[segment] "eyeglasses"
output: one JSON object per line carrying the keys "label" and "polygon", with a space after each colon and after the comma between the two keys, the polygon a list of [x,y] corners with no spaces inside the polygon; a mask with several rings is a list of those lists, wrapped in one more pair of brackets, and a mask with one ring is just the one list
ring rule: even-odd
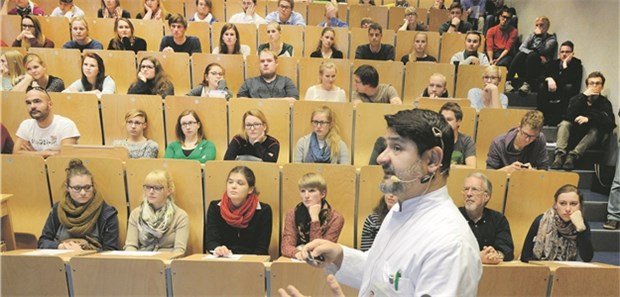
{"label": "eyeglasses", "polygon": [[475,187],[465,187],[462,189],[462,193],[465,194],[466,194],[470,192],[475,195],[479,195],[483,193],[486,193],[486,191],[482,189],[479,189]]}
{"label": "eyeglasses", "polygon": [[511,17],[511,15],[500,15],[500,18],[507,19]]}
{"label": "eyeglasses", "polygon": [[22,28],[25,29],[31,28],[35,28],[35,27],[34,25],[22,24]]}
{"label": "eyeglasses", "polygon": [[259,128],[263,126],[263,123],[248,123],[250,124],[245,124],[245,128],[248,129],[255,129]]}
{"label": "eyeglasses", "polygon": [[183,122],[179,124],[183,127],[185,127],[192,126],[198,123],[195,121],[191,121],[189,122]]}
{"label": "eyeglasses", "polygon": [[150,65],[141,65],[140,68],[143,69],[149,69],[151,70],[155,68],[154,66]]}
{"label": "eyeglasses", "polygon": [[68,188],[72,190],[72,191],[76,193],[80,193],[83,190],[87,192],[89,192],[93,189],[93,185],[74,186],[67,185]]}
{"label": "eyeglasses", "polygon": [[603,82],[601,81],[591,81],[586,84],[588,85],[603,85]]}
{"label": "eyeglasses", "polygon": [[160,192],[165,188],[163,186],[149,185],[145,185],[147,184],[143,185],[143,189],[147,192],[151,191]]}
{"label": "eyeglasses", "polygon": [[332,122],[326,121],[320,121],[312,120],[311,123],[315,126],[319,127],[320,126],[325,126],[330,124]]}
{"label": "eyeglasses", "polygon": [[144,122],[136,121],[132,121],[130,120],[125,123],[130,126],[136,125],[137,126],[144,124]]}
{"label": "eyeglasses", "polygon": [[538,138],[538,135],[531,135],[526,133],[522,130],[520,130],[520,132],[524,137],[525,135],[525,138],[529,140],[530,139],[534,139]]}
{"label": "eyeglasses", "polygon": [[492,80],[499,79],[499,77],[497,76],[483,76],[483,78],[482,76],[483,80]]}
{"label": "eyeglasses", "polygon": [[279,8],[285,10],[291,9],[291,6],[281,5],[279,5]]}

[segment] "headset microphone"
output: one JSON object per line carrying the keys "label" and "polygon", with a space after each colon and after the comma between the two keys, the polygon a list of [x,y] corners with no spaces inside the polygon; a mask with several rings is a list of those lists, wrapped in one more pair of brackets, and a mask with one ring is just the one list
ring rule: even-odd
{"label": "headset microphone", "polygon": [[393,174],[390,178],[391,182],[396,183],[407,183],[414,182],[418,180],[420,180],[420,183],[426,183],[430,181],[433,177],[435,175],[431,174],[428,174],[421,177],[415,178],[411,180],[402,180],[398,177],[394,175]]}

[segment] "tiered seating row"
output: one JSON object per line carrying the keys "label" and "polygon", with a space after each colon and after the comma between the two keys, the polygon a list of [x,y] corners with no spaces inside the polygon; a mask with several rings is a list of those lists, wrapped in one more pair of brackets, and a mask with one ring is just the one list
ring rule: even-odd
{"label": "tiered seating row", "polygon": [[[215,143],[217,152],[216,160],[222,160],[230,139],[241,131],[241,114],[254,107],[264,112],[269,122],[269,134],[279,140],[281,147],[278,162],[281,164],[290,162],[294,146],[299,138],[311,132],[310,117],[313,110],[322,105],[326,105],[336,112],[336,123],[353,159],[353,164],[358,167],[368,164],[375,140],[386,133],[384,115],[393,114],[400,110],[407,109],[412,106],[369,103],[362,103],[355,106],[351,103],[341,103],[310,101],[296,101],[291,108],[288,102],[276,100],[232,99],[228,102],[222,99],[176,96],[169,96],[163,101],[159,96],[139,95],[103,95],[99,104],[95,94],[75,93],[51,93],[55,113],[68,117],[75,121],[82,135],[78,143],[89,145],[110,145],[113,140],[126,138],[125,114],[129,109],[138,108],[143,110],[147,113],[149,121],[145,137],[155,140],[160,146],[161,157],[166,145],[176,139],[174,132],[178,115],[184,109],[195,109],[203,122],[206,137]],[[478,116],[472,107],[463,106],[464,118],[460,131],[476,138],[478,168],[484,168],[489,145],[495,137],[518,125],[526,110],[512,109],[483,109]],[[13,136],[20,123],[29,117],[24,107],[24,92],[2,92],[2,122]],[[417,107],[438,110],[445,100],[422,100]],[[480,123],[476,130],[476,122]]]}
{"label": "tiered seating row", "polygon": [[[299,177],[308,172],[318,172],[327,179],[328,196],[331,206],[345,216],[345,224],[339,239],[340,243],[350,246],[359,246],[364,219],[372,210],[381,196],[378,185],[383,178],[383,172],[379,166],[364,166],[358,172],[355,167],[347,165],[303,164],[286,164],[281,167],[275,164],[265,163],[226,161],[207,162],[202,168],[196,161],[161,159],[131,159],[124,164],[118,159],[87,157],[81,157],[94,176],[97,187],[108,203],[116,207],[119,212],[121,245],[124,244],[126,226],[129,211],[138,206],[142,198],[142,181],[149,171],[160,168],[168,170],[174,178],[176,187],[175,200],[180,207],[187,211],[190,218],[190,237],[187,254],[203,252],[203,230],[206,207],[210,201],[220,199],[225,190],[225,182],[228,172],[235,166],[243,164],[250,167],[257,176],[257,187],[262,201],[271,205],[274,215],[270,254],[272,259],[278,258],[280,231],[283,227],[283,216],[288,209],[292,208],[300,201],[297,183]],[[64,169],[73,156],[60,155],[49,158],[45,161],[38,157],[15,155],[2,155],[0,159],[2,166],[2,180],[3,192],[15,194],[10,203],[15,231],[39,236],[51,206],[51,202],[60,200],[65,176]],[[524,238],[532,220],[551,205],[554,191],[565,183],[578,184],[578,175],[574,173],[538,171],[515,172],[511,175],[509,185],[505,173],[496,171],[482,170],[491,177],[495,187],[490,206],[500,211],[504,209],[512,228],[513,236],[518,255]],[[449,191],[457,205],[462,205],[461,190],[464,177],[474,169],[454,168],[448,181]]]}

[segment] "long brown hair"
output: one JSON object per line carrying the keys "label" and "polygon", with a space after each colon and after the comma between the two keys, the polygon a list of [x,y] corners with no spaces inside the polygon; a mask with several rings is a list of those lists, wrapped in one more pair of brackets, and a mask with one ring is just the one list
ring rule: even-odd
{"label": "long brown hair", "polygon": [[135,41],[134,28],[134,27],[130,20],[126,18],[116,18],[114,24],[114,28],[113,28],[115,35],[113,39],[112,40],[112,48],[118,50],[123,50],[124,48],[123,44],[122,39],[118,34],[118,26],[120,21],[122,21],[126,22],[129,26],[131,32],[131,36],[129,38],[131,44],[133,45]]}
{"label": "long brown hair", "polygon": [[[39,20],[31,15],[24,15],[22,18],[21,22],[22,24],[24,19],[28,19],[32,21],[35,30],[34,34],[36,41],[36,45],[39,46],[43,46],[45,43],[46,38],[42,31],[41,26]],[[31,45],[29,41],[23,40],[22,39],[21,46],[27,48],[31,47]]]}
{"label": "long brown hair", "polygon": [[[147,56],[142,59],[138,65],[138,73],[139,73],[141,65],[143,61],[147,60],[153,63],[155,72],[155,77],[150,81],[153,81],[153,87],[151,91],[152,94],[165,95],[167,90],[172,86],[172,83],[167,75],[158,59],[152,56]],[[130,88],[134,86],[138,83],[139,78],[137,75],[137,79]]]}

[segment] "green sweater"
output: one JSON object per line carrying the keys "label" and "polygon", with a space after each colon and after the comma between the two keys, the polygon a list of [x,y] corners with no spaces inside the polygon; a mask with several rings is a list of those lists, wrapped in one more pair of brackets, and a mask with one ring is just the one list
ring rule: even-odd
{"label": "green sweater", "polygon": [[215,145],[209,140],[203,139],[199,143],[189,156],[185,156],[183,152],[182,145],[179,141],[171,142],[166,149],[164,157],[165,158],[195,160],[199,161],[204,164],[206,161],[215,159],[216,151]]}

